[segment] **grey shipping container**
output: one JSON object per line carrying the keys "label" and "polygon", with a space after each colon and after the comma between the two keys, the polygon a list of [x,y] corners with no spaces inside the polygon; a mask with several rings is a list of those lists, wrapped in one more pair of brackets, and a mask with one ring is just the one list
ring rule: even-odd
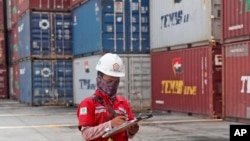
{"label": "grey shipping container", "polygon": [[73,89],[72,82],[73,84],[72,75],[72,60],[27,60],[19,63],[19,99],[21,103],[25,103],[29,105],[65,105],[72,104],[73,98]]}
{"label": "grey shipping container", "polygon": [[196,46],[207,45],[211,42],[220,42],[220,9],[220,0],[158,0],[150,0],[150,46],[152,50],[158,50],[164,48],[170,47],[174,49],[179,48],[190,46]]}
{"label": "grey shipping container", "polygon": [[[126,69],[126,73],[125,77],[121,77],[119,86],[118,90],[118,94],[126,98],[129,102],[131,106],[132,110],[143,110],[151,108],[151,99],[150,78],[151,80],[150,73],[150,59],[149,55],[145,54],[120,54],[120,56],[123,60]],[[93,94],[96,87],[96,80],[97,72],[95,67],[101,55],[96,55],[74,59],[73,64],[73,70],[74,89],[73,87],[74,93],[74,104],[77,105],[85,98]]]}

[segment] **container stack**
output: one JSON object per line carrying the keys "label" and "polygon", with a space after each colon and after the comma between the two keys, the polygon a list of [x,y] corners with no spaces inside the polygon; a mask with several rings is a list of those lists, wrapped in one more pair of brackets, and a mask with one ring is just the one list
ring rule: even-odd
{"label": "container stack", "polygon": [[92,95],[96,87],[96,80],[97,72],[95,67],[99,58],[105,53],[115,53],[122,57],[125,64],[126,72],[126,76],[120,80],[120,85],[118,89],[118,93],[128,99],[133,110],[140,110],[149,108],[151,99],[150,82],[150,57],[149,53],[150,49],[149,42],[149,0],[104,0],[106,1],[99,0],[83,1],[80,0],[71,2],[73,22],[72,26],[73,52],[74,60],[73,58],[74,104],[78,105],[85,97]]}
{"label": "container stack", "polygon": [[223,50],[223,83],[223,93],[224,103],[225,107],[224,114],[225,119],[232,119],[243,120],[250,119],[250,81],[248,81],[250,77],[250,69],[248,64],[250,63],[250,5],[249,1],[245,0],[238,1],[232,0],[222,0],[222,24],[223,30],[222,28]]}
{"label": "container stack", "polygon": [[71,29],[71,25],[70,0],[51,0],[39,1],[31,0],[19,1],[13,0],[10,6],[11,8],[11,34],[12,60],[12,77],[13,81],[12,86],[14,95],[18,98],[20,102],[30,105],[63,105],[72,103],[73,99],[73,80],[72,62]]}
{"label": "container stack", "polygon": [[0,99],[4,99],[7,98],[7,73],[6,60],[5,56],[6,56],[5,48],[5,44],[6,40],[5,42],[4,29],[4,17],[3,4],[3,0],[0,0]]}
{"label": "container stack", "polygon": [[176,0],[172,1],[160,0],[150,0],[150,25],[151,69],[152,77],[151,81],[152,93],[152,108],[155,110],[162,110],[172,112],[180,112],[208,116],[212,118],[217,118],[222,116],[222,93],[221,88],[222,84],[221,75],[222,71],[220,35],[220,0],[206,0],[202,1],[198,0]]}

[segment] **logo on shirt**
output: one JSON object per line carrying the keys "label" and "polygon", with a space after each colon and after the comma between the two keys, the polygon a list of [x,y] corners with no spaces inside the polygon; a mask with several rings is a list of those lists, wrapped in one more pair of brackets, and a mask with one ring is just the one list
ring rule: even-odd
{"label": "logo on shirt", "polygon": [[84,107],[80,108],[80,115],[86,115],[87,113],[87,107]]}

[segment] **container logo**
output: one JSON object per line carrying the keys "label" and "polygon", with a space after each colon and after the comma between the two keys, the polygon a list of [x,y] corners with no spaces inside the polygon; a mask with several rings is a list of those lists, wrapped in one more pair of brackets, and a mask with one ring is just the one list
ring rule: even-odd
{"label": "container logo", "polygon": [[189,14],[184,14],[183,10],[179,10],[179,11],[174,12],[166,14],[166,15],[161,16],[161,29],[166,28],[173,26],[180,25],[180,24],[189,22]]}
{"label": "container logo", "polygon": [[24,75],[25,74],[25,70],[27,69],[24,68],[20,68],[19,73],[21,74],[19,75]]}
{"label": "container logo", "polygon": [[92,84],[90,79],[79,79],[80,87],[80,89],[94,90],[95,90],[96,86],[95,84]]}
{"label": "container logo", "polygon": [[176,75],[176,73],[182,73],[182,69],[181,58],[173,58],[172,61],[172,66],[174,74]]}
{"label": "container logo", "polygon": [[250,76],[241,76],[242,85],[241,92],[241,93],[245,93],[250,94]]}

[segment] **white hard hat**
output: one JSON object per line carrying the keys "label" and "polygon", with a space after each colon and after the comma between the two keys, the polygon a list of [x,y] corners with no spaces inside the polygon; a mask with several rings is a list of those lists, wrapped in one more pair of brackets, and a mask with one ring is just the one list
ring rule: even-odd
{"label": "white hard hat", "polygon": [[101,57],[98,62],[96,66],[96,70],[101,72],[105,74],[106,75],[112,76],[115,77],[124,77],[125,75],[125,67],[124,67],[122,59],[116,54],[108,53],[107,53]]}

